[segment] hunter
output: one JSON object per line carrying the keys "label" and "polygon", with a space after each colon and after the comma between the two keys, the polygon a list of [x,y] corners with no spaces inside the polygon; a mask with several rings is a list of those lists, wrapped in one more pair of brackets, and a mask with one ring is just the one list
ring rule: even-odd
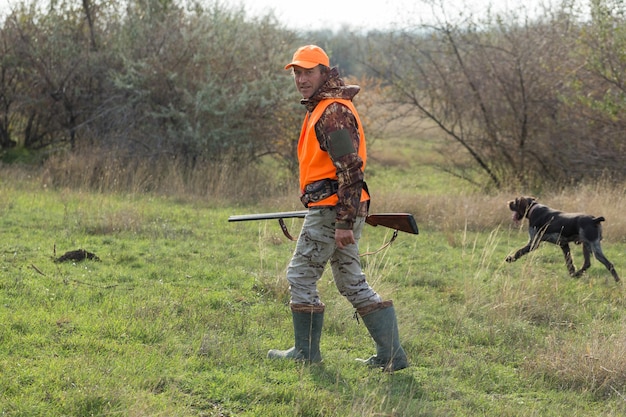
{"label": "hunter", "polygon": [[409,367],[406,354],[400,343],[396,315],[392,300],[386,301],[369,285],[360,263],[358,244],[368,211],[370,198],[364,180],[364,172],[367,158],[365,137],[361,121],[352,100],[361,87],[345,84],[336,67],[331,68],[329,58],[323,49],[312,44],[296,49],[291,62],[284,67],[292,72],[296,87],[302,97],[301,102],[307,110],[299,137],[298,150],[301,202],[308,210],[287,273],[295,340],[294,346],[287,350],[270,350],[267,357],[300,360],[313,363],[322,361],[320,346],[325,307],[318,292],[317,285],[329,261],[337,289],[355,308],[376,344],[376,354],[366,359],[357,359],[368,365],[389,372]]}

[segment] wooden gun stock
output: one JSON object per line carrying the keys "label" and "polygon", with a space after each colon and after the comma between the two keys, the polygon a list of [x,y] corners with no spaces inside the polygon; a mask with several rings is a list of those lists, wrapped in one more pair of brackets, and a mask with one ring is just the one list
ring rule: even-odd
{"label": "wooden gun stock", "polygon": [[402,231],[408,233],[415,234],[419,233],[415,219],[410,213],[382,213],[380,214],[376,214],[368,215],[366,219],[366,223],[372,226],[382,226],[396,230]]}

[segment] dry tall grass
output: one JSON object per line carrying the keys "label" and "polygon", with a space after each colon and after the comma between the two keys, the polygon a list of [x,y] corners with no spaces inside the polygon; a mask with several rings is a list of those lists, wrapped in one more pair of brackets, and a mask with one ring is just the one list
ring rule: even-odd
{"label": "dry tall grass", "polygon": [[82,152],[65,153],[53,156],[46,161],[37,175],[44,186],[58,188],[65,188],[112,193],[151,193],[182,198],[199,198],[222,204],[230,204],[244,202],[252,202],[281,194],[289,181],[274,177],[271,172],[259,165],[239,165],[207,161],[197,161],[192,167],[188,162],[169,155],[163,155],[150,158],[136,158],[114,150],[92,149]]}
{"label": "dry tall grass", "polygon": [[[463,230],[481,231],[490,230],[499,226],[512,227],[512,213],[508,208],[507,202],[525,193],[500,192],[488,194],[469,192],[465,194],[453,193],[446,195],[432,195],[406,194],[400,195],[379,190],[378,194],[377,211],[408,211],[413,213],[420,224],[425,227],[449,233],[457,233]],[[570,188],[537,196],[538,202],[558,210],[570,212],[582,212],[598,216],[604,216],[606,220],[603,224],[603,236],[606,241],[626,241],[626,220],[621,211],[626,205],[626,193],[625,188],[609,184],[596,184],[574,186]],[[527,221],[519,225],[526,228]]]}
{"label": "dry tall grass", "polygon": [[[279,168],[259,165],[237,166],[223,163],[199,162],[193,168],[179,159],[168,157],[160,157],[149,160],[132,158],[114,151],[90,150],[86,152],[70,153],[51,157],[38,169],[0,166],[2,177],[40,182],[47,187],[129,193],[153,193],[181,198],[200,199],[218,204],[255,204],[281,210],[302,209],[295,195],[297,188],[296,175]],[[407,211],[414,214],[420,227],[446,232],[452,236],[463,230],[478,231],[491,230],[500,226],[511,227],[511,213],[507,206],[507,201],[526,193],[501,191],[487,194],[469,190],[463,193],[452,189],[449,194],[423,195],[417,190],[399,190],[377,187],[374,211]],[[604,239],[608,241],[626,241],[626,219],[620,211],[626,204],[626,185],[600,181],[594,184],[578,185],[537,196],[540,203],[562,211],[583,212],[607,218],[604,224]]]}

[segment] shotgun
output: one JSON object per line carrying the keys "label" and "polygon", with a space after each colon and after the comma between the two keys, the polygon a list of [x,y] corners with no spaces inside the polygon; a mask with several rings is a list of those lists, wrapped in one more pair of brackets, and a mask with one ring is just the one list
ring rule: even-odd
{"label": "shotgun", "polygon": [[[365,222],[372,226],[381,226],[393,229],[396,231],[401,231],[412,234],[418,234],[418,228],[415,220],[411,213],[381,213],[379,214],[371,214],[366,217]],[[300,211],[280,212],[242,215],[233,215],[228,218],[228,222],[252,221],[278,219],[280,225],[283,232],[288,239],[294,240],[288,231],[283,219],[288,218],[304,218],[309,210]]]}

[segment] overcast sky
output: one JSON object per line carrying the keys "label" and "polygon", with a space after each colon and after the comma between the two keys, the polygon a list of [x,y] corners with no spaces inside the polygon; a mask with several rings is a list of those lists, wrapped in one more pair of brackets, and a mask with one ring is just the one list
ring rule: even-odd
{"label": "overcast sky", "polygon": [[[249,15],[263,15],[272,9],[278,19],[291,29],[299,29],[340,28],[344,24],[356,29],[387,29],[404,25],[408,22],[416,22],[419,18],[427,19],[434,14],[432,8],[419,0],[312,0],[304,2],[293,0],[221,0],[226,4],[237,6],[244,5]],[[443,0],[446,12],[450,16],[462,8],[477,13],[485,13],[489,6],[498,11],[504,11],[517,7],[522,3],[529,9],[547,0]]]}
{"label": "overcast sky", "polygon": [[[248,15],[253,16],[264,15],[273,10],[274,14],[283,24],[292,29],[302,29],[339,28],[343,25],[348,25],[353,29],[385,29],[404,26],[408,23],[415,23],[422,19],[428,19],[432,14],[431,8],[419,0],[310,0],[306,1],[290,0],[216,0],[223,4],[237,8],[243,5]],[[442,0],[445,5],[445,11],[451,17],[460,7],[469,8],[475,13],[480,14],[485,12],[490,5],[496,11],[503,11],[518,7],[522,4],[529,10],[552,0]],[[5,14],[9,4],[17,0],[0,0],[0,15]]]}

